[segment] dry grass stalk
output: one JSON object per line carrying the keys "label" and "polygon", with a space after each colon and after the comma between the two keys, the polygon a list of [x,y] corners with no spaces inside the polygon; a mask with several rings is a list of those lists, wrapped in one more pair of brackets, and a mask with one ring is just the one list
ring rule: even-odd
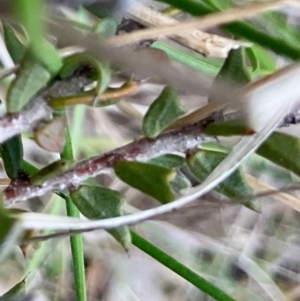
{"label": "dry grass stalk", "polygon": [[[241,41],[237,41],[212,34],[209,34],[199,30],[194,29],[192,30],[183,31],[171,37],[174,40],[181,44],[190,48],[207,56],[225,58],[231,49],[236,49],[242,46],[247,47],[251,46],[251,43]],[[132,18],[145,26],[150,27],[162,27],[175,24],[179,24],[179,21],[159,12],[145,6],[141,4],[137,3],[129,13]]]}
{"label": "dry grass stalk", "polygon": [[250,186],[257,191],[261,192],[268,191],[270,192],[275,191],[273,192],[278,191],[278,193],[276,193],[272,194],[272,198],[276,199],[288,206],[299,212],[300,212],[300,200],[297,198],[289,194],[280,191],[276,188],[268,184],[249,174],[245,173],[245,177]]}
{"label": "dry grass stalk", "polygon": [[106,41],[110,46],[120,46],[136,42],[147,39],[152,39],[164,36],[173,35],[178,35],[178,33],[197,28],[198,30],[223,24],[232,22],[240,19],[253,17],[260,13],[285,5],[289,4],[293,4],[296,2],[292,0],[274,0],[272,1],[266,1],[254,4],[242,6],[224,11],[211,14],[204,17],[194,18],[190,20],[184,22],[180,22],[166,26],[157,28],[153,28],[136,31],[131,33],[120,36],[115,36]]}

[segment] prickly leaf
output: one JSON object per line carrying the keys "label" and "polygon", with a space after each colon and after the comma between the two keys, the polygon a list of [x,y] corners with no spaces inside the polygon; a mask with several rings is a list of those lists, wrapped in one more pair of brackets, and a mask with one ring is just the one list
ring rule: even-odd
{"label": "prickly leaf", "polygon": [[123,181],[129,185],[151,196],[156,199],[162,203],[166,203],[170,202],[174,200],[174,195],[170,187],[169,183],[176,176],[176,172],[172,170],[167,168],[146,163],[125,161],[120,161],[114,167],[116,175]]}
{"label": "prickly leaf", "polygon": [[144,118],[143,123],[143,131],[145,135],[150,138],[154,138],[160,134],[160,133],[181,116],[187,112],[186,108],[180,103],[177,94],[177,92],[172,88],[167,85],[159,96],[150,106]]}
{"label": "prickly leaf", "polygon": [[[85,216],[90,219],[103,219],[121,216],[124,214],[123,205],[124,207],[124,199],[122,195],[118,192],[104,187],[98,186],[93,186],[82,185],[77,190],[71,191],[70,195],[74,203],[80,212]],[[131,242],[130,232],[128,227],[119,227],[108,232],[127,250]]]}
{"label": "prickly leaf", "polygon": [[34,58],[28,51],[23,59],[19,69],[16,77],[11,84],[8,91],[7,100],[7,112],[12,113],[19,112],[31,99],[38,91],[45,87],[51,78],[51,74],[37,61]]}
{"label": "prickly leaf", "polygon": [[174,168],[179,168],[185,165],[185,158],[181,156],[173,154],[165,154],[167,155],[160,156],[149,160],[148,163],[149,163],[171,169]]}
{"label": "prickly leaf", "polygon": [[174,179],[170,181],[171,186],[177,190],[186,189],[192,186],[189,180],[183,173],[178,170],[185,165],[185,158],[181,156],[172,154],[168,154],[166,155],[160,156],[152,159],[148,161],[148,163],[164,167],[170,169],[175,169],[176,171],[176,175]]}
{"label": "prickly leaf", "polygon": [[225,61],[217,76],[216,77],[211,90],[211,96],[213,96],[215,90],[221,89],[225,85],[231,84],[235,87],[242,86],[250,82],[250,78],[245,61],[245,52],[243,48],[233,49],[229,52],[228,56]]}
{"label": "prickly leaf", "polygon": [[[188,166],[193,173],[200,181],[204,181],[215,168],[226,158],[227,154],[215,151],[199,150],[187,158],[187,162]],[[223,182],[217,186],[216,190],[230,198],[234,198],[241,197],[251,194],[252,190],[243,177],[241,170],[237,170]]]}

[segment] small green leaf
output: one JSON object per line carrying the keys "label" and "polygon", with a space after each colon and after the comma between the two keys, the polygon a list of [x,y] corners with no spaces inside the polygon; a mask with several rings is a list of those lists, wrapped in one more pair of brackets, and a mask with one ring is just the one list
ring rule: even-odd
{"label": "small green leaf", "polygon": [[216,85],[221,85],[227,84],[225,85],[231,84],[235,86],[235,87],[242,86],[250,82],[251,79],[249,74],[247,68],[245,61],[245,51],[242,47],[238,49],[232,49],[229,53],[227,57],[214,82],[211,90],[213,91]]}
{"label": "small green leaf", "polygon": [[30,177],[30,180],[33,185],[41,185],[46,181],[49,179],[69,170],[74,164],[74,162],[70,160],[71,161],[65,160],[60,160],[52,163],[40,170],[35,174]]}
{"label": "small green leaf", "polygon": [[170,181],[171,186],[177,190],[186,189],[191,187],[191,183],[187,177],[182,173],[178,170],[186,164],[184,157],[178,155],[170,154],[165,154],[167,155],[160,156],[152,159],[148,161],[148,163],[164,167],[170,169],[175,169],[176,171],[176,175],[174,179]]}
{"label": "small green leaf", "polygon": [[[213,170],[226,158],[227,154],[220,152],[215,151],[199,150],[187,158],[187,162],[188,166],[193,173],[200,181],[204,181]],[[230,198],[238,198],[252,193],[252,190],[243,177],[242,173],[239,169],[229,177],[218,186],[217,186],[216,190]]]}
{"label": "small green leaf", "polygon": [[228,56],[224,62],[223,65],[215,79],[210,90],[209,100],[214,102],[215,93],[220,93],[217,91],[226,91],[230,88],[231,89],[237,88],[246,84],[250,82],[250,78],[245,61],[245,52],[243,48],[233,49],[228,53]]}
{"label": "small green leaf", "polygon": [[26,276],[25,278],[15,285],[8,291],[3,295],[0,297],[0,301],[12,301],[16,300],[17,297],[21,297],[21,296],[25,295],[25,286]]}
{"label": "small green leaf", "polygon": [[204,130],[205,135],[216,136],[226,136],[243,135],[241,136],[247,135],[251,135],[255,133],[253,129],[251,129],[247,124],[246,126],[244,122],[238,121],[228,121],[224,122],[217,122],[209,124]]}
{"label": "small green leaf", "polygon": [[11,84],[8,91],[7,102],[7,112],[12,113],[19,112],[31,99],[38,91],[45,87],[51,78],[51,74],[39,63],[32,57],[30,53],[27,53],[23,59],[21,65],[19,69],[16,77]]}
{"label": "small green leaf", "polygon": [[300,151],[300,139],[283,133],[275,132],[268,138],[268,140],[263,143],[261,147],[256,151],[259,155],[269,160],[274,163],[291,171],[300,177],[300,162],[297,158]]}
{"label": "small green leaf", "polygon": [[161,202],[166,203],[170,202],[174,200],[174,195],[170,187],[169,183],[176,175],[175,171],[168,169],[164,167],[154,165],[146,163],[125,161],[120,161],[114,167],[116,175],[123,181],[129,185],[151,196]]}
{"label": "small green leaf", "polygon": [[115,35],[117,31],[118,26],[118,22],[113,18],[108,18],[110,17],[106,18],[105,18],[99,21],[94,31],[99,34],[103,37],[108,38]]}
{"label": "small green leaf", "polygon": [[10,55],[15,64],[19,64],[25,55],[26,49],[25,45],[21,42],[17,35],[16,31],[10,25],[6,23],[3,23],[3,31],[5,44]]}
{"label": "small green leaf", "polygon": [[178,118],[187,112],[186,108],[179,102],[177,94],[175,90],[167,85],[157,99],[150,105],[149,109],[146,114],[143,121],[143,132],[147,137],[154,138],[158,135]]}
{"label": "small green leaf", "polygon": [[[77,189],[70,192],[72,200],[80,212],[85,216],[90,219],[103,219],[121,216],[124,214],[124,199],[122,195],[118,192],[104,187],[96,186],[92,186],[82,185]],[[128,227],[118,227],[118,228],[108,231],[123,247],[127,250],[131,242],[130,233]]]}
{"label": "small green leaf", "polygon": [[160,156],[149,160],[148,163],[164,167],[170,169],[175,168],[179,168],[185,165],[185,158],[181,156],[172,154],[165,154],[167,155]]}
{"label": "small green leaf", "polygon": [[178,171],[176,172],[176,176],[171,182],[170,180],[171,187],[179,191],[184,189],[188,189],[188,188],[192,187],[192,185],[190,181],[182,172]]}
{"label": "small green leaf", "polygon": [[3,160],[5,170],[7,175],[10,179],[14,179],[17,178],[18,173],[20,170],[22,164],[23,156],[23,147],[21,137],[21,135],[17,135],[9,139],[2,144],[0,148],[1,156]]}

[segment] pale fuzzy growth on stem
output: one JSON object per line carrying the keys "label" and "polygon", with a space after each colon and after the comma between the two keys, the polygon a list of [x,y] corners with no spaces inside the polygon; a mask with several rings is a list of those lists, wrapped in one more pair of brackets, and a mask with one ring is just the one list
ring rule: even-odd
{"label": "pale fuzzy growth on stem", "polygon": [[51,117],[52,109],[47,106],[43,98],[39,97],[36,98],[27,105],[24,110],[19,113],[7,115],[2,119],[0,121],[0,130],[1,128],[0,137],[0,143],[2,143],[13,136],[23,132],[29,131],[36,126],[41,120]]}
{"label": "pale fuzzy growth on stem", "polygon": [[54,178],[48,180],[41,186],[28,185],[24,186],[8,187],[4,193],[5,205],[9,207],[13,205],[17,202],[24,201],[30,198],[43,195],[48,192],[58,190],[62,190],[68,187],[76,186],[81,182],[91,177],[93,177],[113,167],[121,159],[145,161],[158,156],[176,151],[185,152],[195,148],[202,142],[209,140],[203,133],[203,129],[208,123],[214,121],[211,119],[206,119],[197,123],[185,127],[181,129],[160,135],[156,140],[153,140],[143,137],[132,142],[122,147],[95,157],[80,162],[68,171]]}

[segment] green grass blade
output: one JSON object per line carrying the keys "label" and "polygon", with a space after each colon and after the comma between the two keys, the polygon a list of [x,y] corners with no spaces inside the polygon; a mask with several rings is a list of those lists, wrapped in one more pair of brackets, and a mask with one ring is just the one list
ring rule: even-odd
{"label": "green grass blade", "polygon": [[158,41],[155,41],[151,46],[151,47],[162,50],[167,54],[169,58],[173,60],[186,65],[196,70],[202,71],[210,75],[215,76],[219,71],[222,65],[223,60],[219,59],[209,58],[205,57],[201,57],[201,55],[195,54],[191,55],[183,52],[168,45],[162,42]]}
{"label": "green grass blade", "polygon": [[258,29],[253,25],[241,21],[239,22],[235,22],[222,27],[232,34],[246,39],[268,49],[269,49],[278,54],[289,58],[293,60],[296,60],[300,58],[300,49],[289,43],[285,40],[272,36]]}
{"label": "green grass blade", "polygon": [[137,234],[131,230],[132,244],[143,251],[171,270],[185,279],[194,285],[202,291],[212,297],[216,300],[221,301],[234,301],[234,299],[228,295],[223,291],[210,282],[206,280],[202,277],[167,254]]}
{"label": "green grass blade", "polygon": [[[73,268],[74,277],[77,301],[87,301],[87,297],[85,276],[84,255],[83,241],[82,234],[77,234],[70,237],[71,250],[72,254]],[[62,159],[70,160],[74,160],[72,144],[69,128],[67,126],[65,133],[65,137],[66,141],[65,143],[65,147],[61,155]],[[73,203],[71,198],[67,195],[61,193],[60,196],[65,199],[66,203],[67,215],[71,217],[79,217],[80,213],[76,206]]]}
{"label": "green grass blade", "polygon": [[[83,247],[83,240],[81,234],[77,234],[70,237],[71,249],[72,253],[73,267],[74,276],[77,301],[87,301],[86,287],[85,274],[84,260]],[[79,212],[78,210],[69,197],[65,196],[66,203],[67,215],[73,217],[79,217]]]}

